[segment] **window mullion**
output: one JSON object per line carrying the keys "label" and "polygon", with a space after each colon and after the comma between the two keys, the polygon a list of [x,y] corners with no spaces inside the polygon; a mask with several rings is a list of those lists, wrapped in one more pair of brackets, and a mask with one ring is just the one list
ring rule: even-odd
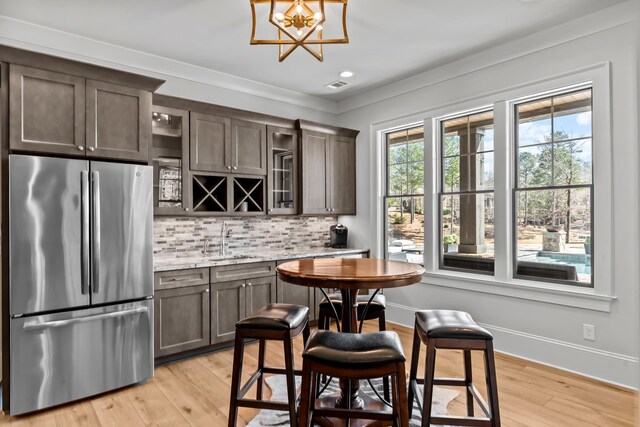
{"label": "window mullion", "polygon": [[513,272],[512,251],[513,243],[511,238],[513,226],[512,200],[511,191],[512,184],[511,179],[512,175],[512,152],[511,141],[512,129],[509,110],[509,105],[505,100],[494,103],[494,216],[494,245],[495,267],[494,276],[499,280],[510,280]]}
{"label": "window mullion", "polygon": [[438,178],[440,171],[440,167],[438,159],[438,137],[436,137],[436,121],[430,118],[424,120],[424,213],[424,267],[427,272],[432,272],[437,270],[438,266],[439,248],[439,221],[440,213],[438,207],[438,195],[439,191]]}

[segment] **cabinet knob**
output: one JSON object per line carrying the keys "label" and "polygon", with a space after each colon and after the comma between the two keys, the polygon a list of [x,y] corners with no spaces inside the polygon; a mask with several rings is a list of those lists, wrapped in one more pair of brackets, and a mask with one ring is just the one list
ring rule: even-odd
{"label": "cabinet knob", "polygon": [[244,283],[240,286],[243,288],[247,287],[246,286],[246,284]]}
{"label": "cabinet knob", "polygon": [[84,149],[84,147],[83,146],[79,146],[77,147],[79,151],[83,151]]}
{"label": "cabinet knob", "polygon": [[235,166],[234,165],[233,170],[237,170],[237,166]]}
{"label": "cabinet knob", "polygon": [[91,150],[92,152],[96,149],[94,147],[90,147],[88,148],[90,152]]}
{"label": "cabinet knob", "polygon": [[325,209],[327,210],[325,211],[330,212],[330,209],[328,208]]}
{"label": "cabinet knob", "polygon": [[189,212],[189,208],[187,208],[183,209],[187,212]]}
{"label": "cabinet knob", "polygon": [[268,209],[268,212],[273,212],[273,209]]}
{"label": "cabinet knob", "polygon": [[230,171],[231,167],[232,166],[227,166],[227,170],[228,168]]}
{"label": "cabinet knob", "polygon": [[252,285],[251,283],[247,283],[247,284],[250,288]]}
{"label": "cabinet knob", "polygon": [[203,292],[205,293],[209,293],[209,289],[207,289]]}

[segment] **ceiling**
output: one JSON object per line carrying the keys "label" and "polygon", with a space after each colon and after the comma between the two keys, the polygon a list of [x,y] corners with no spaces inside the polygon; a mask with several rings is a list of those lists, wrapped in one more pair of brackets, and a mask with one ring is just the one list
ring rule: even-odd
{"label": "ceiling", "polygon": [[[622,2],[620,0],[350,0],[347,15],[350,44],[326,46],[322,63],[300,49],[282,63],[277,62],[277,46],[250,46],[251,16],[249,0],[134,0],[0,0],[0,15],[29,22],[104,42],[176,60],[278,87],[284,88],[334,101],[339,101],[457,59],[486,48]],[[326,88],[325,84],[335,81],[342,70],[352,70],[355,74],[347,86],[337,90]],[[268,27],[259,27],[259,35],[266,34]]]}

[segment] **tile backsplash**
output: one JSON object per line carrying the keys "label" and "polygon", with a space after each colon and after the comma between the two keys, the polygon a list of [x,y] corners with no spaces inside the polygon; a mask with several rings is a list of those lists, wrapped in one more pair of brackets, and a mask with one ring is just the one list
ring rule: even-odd
{"label": "tile backsplash", "polygon": [[219,250],[219,245],[222,223],[226,221],[231,233],[227,240],[229,244],[228,248],[231,252],[241,250],[278,249],[285,249],[322,247],[329,242],[329,227],[337,222],[337,217],[281,217],[154,217],[154,257],[183,257],[200,256],[203,248],[204,241],[208,239],[211,253]]}

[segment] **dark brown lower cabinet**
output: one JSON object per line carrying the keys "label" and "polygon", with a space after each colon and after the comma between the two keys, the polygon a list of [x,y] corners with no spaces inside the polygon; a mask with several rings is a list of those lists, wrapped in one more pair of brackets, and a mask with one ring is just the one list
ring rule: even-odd
{"label": "dark brown lower cabinet", "polygon": [[215,344],[232,341],[235,337],[235,324],[240,320],[250,315],[259,308],[276,301],[276,276],[263,277],[212,284],[211,305],[211,344]]}
{"label": "dark brown lower cabinet", "polygon": [[245,293],[246,297],[246,316],[250,316],[258,309],[268,304],[276,302],[276,293],[277,289],[275,276],[265,277],[247,280],[247,284]]}
{"label": "dark brown lower cabinet", "polygon": [[218,283],[211,285],[211,306],[212,310],[211,323],[211,345],[233,340],[235,336],[235,323],[244,318],[246,310],[246,283],[244,280]]}
{"label": "dark brown lower cabinet", "polygon": [[155,334],[154,339],[155,357],[160,357],[184,351],[206,346],[210,344],[210,308],[209,285],[199,285],[172,289],[156,290],[155,295],[154,309],[155,313]]}
{"label": "dark brown lower cabinet", "polygon": [[315,297],[316,289],[312,287],[301,286],[285,282],[279,278],[277,279],[278,299],[279,303],[295,304],[310,307],[309,316],[310,321],[316,320],[317,311],[315,307]]}

